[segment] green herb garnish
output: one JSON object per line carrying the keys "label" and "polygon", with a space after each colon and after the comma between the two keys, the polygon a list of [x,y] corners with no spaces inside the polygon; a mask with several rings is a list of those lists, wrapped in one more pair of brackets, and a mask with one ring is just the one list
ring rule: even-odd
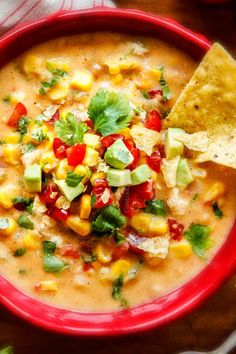
{"label": "green herb garnish", "polygon": [[96,217],[92,223],[92,230],[99,233],[107,233],[114,232],[122,226],[123,226],[126,220],[125,218],[117,207],[111,205],[102,209],[102,210]]}
{"label": "green herb garnish", "polygon": [[44,254],[49,255],[54,253],[56,249],[56,243],[52,241],[43,241],[43,250]]}
{"label": "green herb garnish", "polygon": [[12,96],[9,95],[5,96],[3,99],[2,97],[2,101],[6,102],[10,102],[11,98],[11,97]]}
{"label": "green herb garnish", "polygon": [[121,234],[121,233],[116,230],[115,230],[114,234],[114,238],[116,242],[116,243],[118,246],[124,244],[126,240],[126,237]]}
{"label": "green herb garnish", "polygon": [[16,249],[16,250],[13,255],[15,256],[13,257],[20,257],[24,255],[26,251],[26,249],[24,248],[20,248]]}
{"label": "green herb garnish", "polygon": [[53,255],[55,253],[56,247],[56,243],[51,241],[44,241],[43,244],[43,254],[44,252],[43,259],[43,268],[45,272],[58,272],[68,268],[68,264],[67,266],[62,260],[57,257]]}
{"label": "green herb garnish", "polygon": [[33,199],[31,198],[19,196],[18,196],[14,198],[13,197],[12,201],[14,205],[20,204],[24,207],[26,207],[32,203]]}
{"label": "green herb garnish", "polygon": [[38,141],[39,142],[41,142],[47,139],[48,139],[48,137],[46,133],[44,133],[42,129],[39,129],[35,130],[32,134],[32,138]]}
{"label": "green herb garnish", "polygon": [[91,207],[93,207],[96,202],[96,194],[93,194],[91,197]]}
{"label": "green herb garnish", "polygon": [[42,87],[39,89],[39,93],[40,95],[44,95],[46,94],[46,90],[53,87],[57,84],[61,77],[68,75],[68,74],[66,71],[58,69],[54,69],[50,64],[51,63],[47,63],[46,68],[47,66],[47,70],[51,72],[53,75],[53,76],[50,81],[45,81],[41,82]]}
{"label": "green herb garnish", "polygon": [[128,305],[127,301],[122,295],[122,289],[124,282],[124,277],[122,273],[113,283],[112,293],[112,297],[116,300],[119,300],[121,304],[122,307],[127,307]]}
{"label": "green herb garnish", "polygon": [[57,135],[62,141],[68,145],[73,145],[77,143],[82,143],[83,141],[83,137],[88,128],[87,124],[83,123],[84,122],[79,122],[75,115],[70,112],[68,112],[65,117],[61,117],[60,120],[56,121],[55,124],[55,130]]}
{"label": "green herb garnish", "polygon": [[192,198],[191,202],[193,202],[199,197],[199,193],[195,193]]}
{"label": "green herb garnish", "polygon": [[66,182],[67,185],[71,187],[75,187],[82,181],[83,177],[84,176],[81,176],[73,172],[69,171],[67,175]]}
{"label": "green herb garnish", "polygon": [[160,79],[159,82],[162,90],[162,94],[163,94],[162,98],[164,102],[170,99],[171,97],[171,93],[167,83],[165,79],[164,78],[164,66],[160,66],[159,69],[161,73]]}
{"label": "green herb garnish", "polygon": [[94,123],[94,129],[98,132],[105,136],[118,131],[127,127],[130,122],[131,118],[130,111],[131,113],[131,108],[128,99],[124,95],[111,91],[103,89],[99,89],[96,95],[92,98],[88,108],[88,115]]}
{"label": "green herb garnish", "polygon": [[18,124],[18,128],[17,130],[21,133],[19,134],[23,135],[27,133],[27,128],[30,122],[30,121],[27,117],[23,116],[22,116],[19,121]]}
{"label": "green herb garnish", "polygon": [[190,243],[194,252],[195,253],[200,257],[204,259],[205,259],[205,251],[212,246],[212,241],[209,237],[209,235],[211,231],[210,227],[198,224],[196,224],[192,223],[187,231],[183,232],[185,237]]}
{"label": "green herb garnish", "polygon": [[34,229],[34,225],[32,221],[25,215],[21,215],[18,219],[18,223],[20,227],[27,229],[33,230]]}
{"label": "green herb garnish", "polygon": [[150,96],[148,92],[144,90],[139,91],[141,92],[142,96],[146,99],[150,99]]}
{"label": "green herb garnish", "polygon": [[47,63],[46,66],[47,70],[52,73],[52,74],[60,77],[64,77],[68,75],[69,74],[65,71],[57,68],[53,68],[53,66],[49,63]]}
{"label": "green herb garnish", "polygon": [[217,219],[221,219],[223,217],[223,213],[221,209],[219,207],[217,202],[215,202],[211,205],[213,210],[213,211]]}
{"label": "green herb garnish", "polygon": [[11,346],[6,346],[0,349],[0,354],[13,354],[13,347]]}
{"label": "green herb garnish", "polygon": [[164,216],[162,217],[166,216],[167,212],[166,207],[164,201],[159,199],[160,200],[153,200],[148,202],[146,207],[145,210],[144,208],[145,212],[157,215]]}
{"label": "green herb garnish", "polygon": [[31,152],[35,150],[35,146],[31,143],[26,143],[28,144],[23,145],[21,149],[21,153],[23,154]]}
{"label": "green herb garnish", "polygon": [[92,263],[96,261],[97,259],[97,255],[93,254],[85,254],[81,256],[81,257],[86,264]]}

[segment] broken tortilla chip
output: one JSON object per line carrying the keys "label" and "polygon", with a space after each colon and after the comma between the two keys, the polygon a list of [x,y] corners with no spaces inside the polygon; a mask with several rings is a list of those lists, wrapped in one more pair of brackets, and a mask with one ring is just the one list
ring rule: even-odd
{"label": "broken tortilla chip", "polygon": [[207,150],[198,154],[196,162],[212,161],[216,163],[234,168],[236,168],[236,62],[224,48],[220,44],[215,43],[205,56],[193,75],[190,81],[183,90],[165,121],[166,126],[176,127],[184,129],[186,132],[191,133],[202,131],[206,131],[209,140]]}

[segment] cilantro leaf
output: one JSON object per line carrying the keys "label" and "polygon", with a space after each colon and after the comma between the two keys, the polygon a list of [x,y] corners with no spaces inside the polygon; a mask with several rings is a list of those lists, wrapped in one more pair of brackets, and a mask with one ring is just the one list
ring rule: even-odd
{"label": "cilantro leaf", "polygon": [[19,121],[18,124],[18,128],[17,130],[21,133],[19,134],[23,135],[27,133],[27,128],[30,122],[29,119],[26,118],[28,117],[22,116]]}
{"label": "cilantro leaf", "polygon": [[20,227],[27,229],[33,230],[34,229],[34,225],[32,221],[25,215],[21,215],[18,219],[18,223]]}
{"label": "cilantro leaf", "polygon": [[20,248],[16,249],[16,250],[13,255],[15,257],[20,257],[24,255],[26,251],[26,249],[24,248]]}
{"label": "cilantro leaf", "polygon": [[171,93],[167,83],[165,79],[164,78],[164,66],[160,66],[159,69],[161,73],[160,79],[159,81],[162,91],[163,96],[163,100],[164,102],[170,99],[171,97]]}
{"label": "cilantro leaf", "polygon": [[127,127],[130,122],[131,118],[130,114],[131,110],[130,104],[125,96],[121,94],[103,89],[99,89],[96,95],[92,98],[88,108],[88,114],[94,124],[94,129],[98,132],[105,136],[118,131]]}
{"label": "cilantro leaf", "polygon": [[162,217],[166,216],[167,213],[166,208],[164,201],[159,199],[160,200],[153,200],[148,202],[146,207],[145,210],[144,208],[145,212],[157,215],[164,216]]}
{"label": "cilantro leaf", "polygon": [[7,228],[9,225],[9,219],[7,218],[0,218],[0,229],[3,230],[7,229]]}
{"label": "cilantro leaf", "polygon": [[31,198],[19,196],[18,196],[14,198],[13,197],[12,201],[14,205],[14,206],[18,204],[22,204],[23,207],[25,207],[32,203],[33,199]]}
{"label": "cilantro leaf", "polygon": [[80,142],[80,143],[83,142],[83,137],[88,128],[87,124],[78,121],[74,114],[70,112],[68,112],[65,117],[61,117],[61,119],[55,122],[55,130],[57,135],[62,141],[68,145],[73,145]]}
{"label": "cilantro leaf", "polygon": [[43,241],[43,250],[44,254],[49,255],[54,253],[56,249],[56,244],[55,242],[46,240],[47,241]]}
{"label": "cilantro leaf", "polygon": [[126,299],[122,296],[122,289],[124,282],[124,278],[122,273],[113,283],[112,293],[112,297],[116,300],[119,300],[121,304],[122,307],[127,307],[128,304]]}
{"label": "cilantro leaf", "polygon": [[38,141],[39,142],[41,142],[47,139],[48,139],[48,137],[46,133],[44,133],[43,129],[36,129],[32,134],[32,138]]}
{"label": "cilantro leaf", "polygon": [[219,207],[217,202],[215,202],[211,205],[213,210],[213,211],[217,219],[221,219],[223,217],[223,213],[221,209]]}
{"label": "cilantro leaf", "polygon": [[13,347],[11,346],[6,346],[0,349],[0,354],[13,354]]}
{"label": "cilantro leaf", "polygon": [[212,241],[209,237],[209,235],[211,231],[210,227],[198,224],[196,224],[192,223],[187,231],[183,232],[185,237],[190,243],[194,252],[195,253],[200,257],[205,259],[205,251],[212,246]]}
{"label": "cilantro leaf", "polygon": [[23,154],[31,152],[35,150],[35,146],[31,143],[26,143],[28,144],[23,145],[21,149],[21,153]]}
{"label": "cilantro leaf", "polygon": [[92,230],[99,233],[106,233],[113,232],[123,226],[126,220],[125,218],[117,207],[111,205],[102,209],[102,210],[98,216],[96,216],[96,217],[92,223]]}
{"label": "cilantro leaf", "polygon": [[142,96],[146,99],[150,99],[150,96],[148,92],[144,90],[139,91],[141,92]]}
{"label": "cilantro leaf", "polygon": [[66,76],[69,74],[65,71],[57,68],[53,68],[53,66],[49,63],[47,63],[46,66],[47,70],[53,74],[54,75],[62,77]]}
{"label": "cilantro leaf", "polygon": [[83,177],[84,176],[81,176],[73,172],[69,171],[68,172],[66,180],[66,184],[71,187],[75,187],[82,181]]}

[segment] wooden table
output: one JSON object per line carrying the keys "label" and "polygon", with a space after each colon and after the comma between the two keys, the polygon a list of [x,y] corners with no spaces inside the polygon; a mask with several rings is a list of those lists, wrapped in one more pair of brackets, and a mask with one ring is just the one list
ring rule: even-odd
{"label": "wooden table", "polygon": [[[29,325],[11,314],[3,308],[0,309],[0,345],[7,343],[14,345],[16,354],[73,354],[78,353],[85,354],[174,354],[181,350],[194,349],[210,350],[219,344],[236,326],[236,274],[212,297],[199,308],[184,318],[173,323],[163,328],[141,335],[116,338],[94,340],[90,339],[77,339],[45,332]],[[117,5],[121,7],[134,8],[157,13],[164,16],[173,18],[192,29],[202,33],[211,39],[219,40],[236,55],[236,1],[234,0],[226,5],[220,6],[206,6],[195,0],[117,0]]]}

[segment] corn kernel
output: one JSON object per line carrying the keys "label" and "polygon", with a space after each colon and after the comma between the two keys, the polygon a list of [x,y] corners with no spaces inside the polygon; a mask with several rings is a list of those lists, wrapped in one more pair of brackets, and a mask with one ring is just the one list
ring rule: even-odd
{"label": "corn kernel", "polygon": [[54,153],[51,151],[52,152],[47,152],[43,154],[40,160],[40,164],[43,170],[43,171],[47,173],[52,171],[56,166],[56,161]]}
{"label": "corn kernel", "polygon": [[19,143],[21,137],[20,133],[16,132],[14,132],[4,137],[4,141],[8,144],[15,144]]}
{"label": "corn kernel", "polygon": [[187,258],[193,254],[192,248],[189,242],[185,239],[182,239],[184,240],[170,242],[169,249],[171,252],[172,250],[173,255],[178,258]]}
{"label": "corn kernel", "polygon": [[127,260],[121,259],[114,262],[111,267],[111,273],[114,278],[115,279],[122,275],[125,277],[128,273],[130,269],[131,265],[131,263]]}
{"label": "corn kernel", "polygon": [[130,132],[130,128],[125,128],[121,130],[117,133],[120,134],[124,135],[125,138],[128,139],[132,138]]}
{"label": "corn kernel", "polygon": [[114,84],[118,84],[122,82],[123,80],[123,75],[119,73],[120,74],[117,74],[112,76],[112,80]]}
{"label": "corn kernel", "polygon": [[33,249],[39,249],[41,245],[38,235],[36,232],[32,232],[30,231],[25,235],[24,235],[23,239],[23,243],[26,248]]}
{"label": "corn kernel", "polygon": [[98,179],[105,179],[106,177],[106,176],[105,172],[100,171],[100,172],[93,173],[90,179],[90,181],[93,187],[95,185],[95,181]]}
{"label": "corn kernel", "polygon": [[125,60],[123,61],[119,64],[119,66],[121,71],[130,71],[139,70],[140,68],[140,63],[134,60]]}
{"label": "corn kernel", "polygon": [[105,245],[101,243],[99,243],[95,248],[94,252],[97,257],[98,261],[103,264],[106,264],[110,262],[112,258],[112,256],[110,248]]}
{"label": "corn kernel", "polygon": [[66,158],[60,161],[57,169],[56,170],[56,175],[57,179],[66,179],[67,177],[68,172],[69,168],[67,159]]}
{"label": "corn kernel", "polygon": [[20,151],[18,146],[14,144],[9,144],[4,146],[2,151],[4,160],[8,163],[13,165],[17,165],[19,163],[20,159]]}
{"label": "corn kernel", "polygon": [[66,82],[61,82],[56,85],[56,86],[51,88],[47,93],[48,96],[51,100],[56,101],[60,101],[64,99],[68,94],[69,90],[68,83]]}
{"label": "corn kernel", "polygon": [[87,183],[90,177],[92,172],[91,171],[89,167],[87,166],[85,166],[81,164],[79,165],[77,165],[74,170],[75,173],[81,176],[84,176],[82,180],[82,183]]}
{"label": "corn kernel", "polygon": [[152,171],[151,176],[152,180],[155,182],[157,182],[158,174],[154,171]]}
{"label": "corn kernel", "polygon": [[109,71],[110,74],[112,75],[116,75],[120,74],[120,68],[119,63],[110,63],[108,64],[107,64]]}
{"label": "corn kernel", "polygon": [[12,197],[14,196],[11,196],[9,190],[5,189],[1,189],[3,190],[0,190],[0,207],[4,208],[5,209],[9,209],[13,207]]}
{"label": "corn kernel", "polygon": [[152,217],[152,220],[149,229],[149,233],[155,236],[156,235],[163,235],[167,233],[168,229],[168,225],[165,219],[154,217]]}
{"label": "corn kernel", "polygon": [[155,77],[156,80],[159,81],[161,77],[161,72],[158,68],[154,67],[151,68],[146,71],[150,74],[151,74],[152,77]]}
{"label": "corn kernel", "polygon": [[66,223],[70,228],[81,236],[84,237],[90,234],[91,230],[91,223],[87,220],[82,220],[79,216],[73,215],[68,218]]}
{"label": "corn kernel", "polygon": [[28,54],[24,57],[23,61],[22,68],[25,74],[35,74],[40,75],[43,61],[42,57],[37,56],[29,54]]}
{"label": "corn kernel", "polygon": [[52,292],[58,291],[58,287],[56,282],[52,280],[44,280],[46,281],[41,281],[39,284],[39,286],[40,290],[45,291],[54,291]]}
{"label": "corn kernel", "polygon": [[81,219],[88,219],[90,215],[92,207],[91,206],[91,196],[87,194],[84,194],[80,199],[79,211],[79,215]]}
{"label": "corn kernel", "polygon": [[70,83],[70,86],[75,89],[77,89],[83,91],[88,91],[91,89],[93,82],[93,75],[89,72],[77,70],[77,71],[74,72],[74,75]]}
{"label": "corn kernel", "polygon": [[95,166],[98,164],[99,155],[98,151],[97,151],[92,148],[88,146],[86,146],[86,151],[84,159],[82,163],[84,164],[82,165],[86,165],[90,167]]}
{"label": "corn kernel", "polygon": [[16,229],[17,225],[14,219],[10,218],[6,218],[7,224],[8,224],[6,228],[0,228],[0,235],[5,236],[6,236],[6,237],[11,235]]}
{"label": "corn kernel", "polygon": [[89,133],[85,133],[83,138],[86,145],[95,149],[96,148],[99,146],[99,136],[95,134]]}
{"label": "corn kernel", "polygon": [[151,266],[151,267],[155,267],[159,265],[162,261],[163,259],[159,257],[155,257],[147,253],[146,253],[144,257],[147,264]]}
{"label": "corn kernel", "polygon": [[220,181],[216,181],[218,182],[213,183],[210,187],[206,193],[204,200],[205,202],[206,203],[215,201],[224,195],[226,190],[225,188],[225,184]]}
{"label": "corn kernel", "polygon": [[67,61],[63,58],[52,58],[48,60],[47,59],[46,66],[49,69],[57,70],[56,69],[62,70],[68,72],[69,68],[69,65]]}
{"label": "corn kernel", "polygon": [[152,219],[151,215],[148,214],[143,212],[140,212],[138,213],[132,217],[130,223],[132,227],[136,230],[141,233],[145,233],[149,231],[150,226]]}

